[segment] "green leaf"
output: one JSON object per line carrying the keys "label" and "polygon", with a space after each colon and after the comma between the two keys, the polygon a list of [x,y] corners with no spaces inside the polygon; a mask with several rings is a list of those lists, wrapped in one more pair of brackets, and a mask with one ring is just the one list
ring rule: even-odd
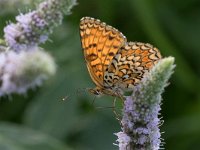
{"label": "green leaf", "polygon": [[27,127],[12,124],[8,123],[1,123],[0,126],[0,149],[3,150],[70,150],[66,145],[56,139],[37,131],[35,131],[31,129],[25,128]]}

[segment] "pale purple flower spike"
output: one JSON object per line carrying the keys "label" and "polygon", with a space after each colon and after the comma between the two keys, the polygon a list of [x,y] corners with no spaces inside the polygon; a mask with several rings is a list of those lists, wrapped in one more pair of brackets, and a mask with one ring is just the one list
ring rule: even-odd
{"label": "pale purple flower spike", "polygon": [[30,88],[32,88],[41,85],[45,79],[46,80],[49,76],[55,74],[56,69],[55,64],[53,59],[47,52],[40,50],[34,50],[32,51],[23,51],[19,53],[17,53],[13,51],[9,51],[4,53],[0,53],[0,80],[1,84],[0,89],[0,97],[4,95],[8,95],[13,93],[24,94]]}
{"label": "pale purple flower spike", "polygon": [[9,23],[4,29],[4,35],[5,41],[0,43],[0,61],[0,97],[5,95],[9,95],[13,93],[23,94],[27,92],[28,89],[33,88],[37,86],[42,84],[44,80],[45,80],[56,72],[56,66],[53,58],[46,52],[39,47],[39,45],[47,41],[50,33],[52,33],[54,28],[62,23],[63,15],[69,13],[71,8],[76,4],[76,0],[47,0],[42,2],[38,5],[37,9],[29,12],[25,14],[21,14],[16,17],[16,23]]}
{"label": "pale purple flower spike", "polygon": [[161,121],[158,117],[159,115],[161,99],[161,95],[165,88],[168,80],[172,73],[175,66],[173,57],[169,57],[163,59],[159,61],[159,63],[154,66],[150,72],[145,75],[140,84],[136,85],[131,96],[127,96],[124,101],[123,116],[121,121],[122,127],[122,131],[115,134],[118,136],[117,142],[120,150],[156,150],[160,149],[162,145],[160,129],[159,128]]}
{"label": "pale purple flower spike", "polygon": [[76,4],[76,0],[47,0],[39,4],[38,8],[34,11],[25,14],[21,14],[15,18],[17,22],[16,24],[12,23],[8,25],[4,28],[4,36],[8,46],[12,49],[16,51],[20,51],[24,49],[28,49],[31,47],[35,47],[39,45],[40,44],[45,43],[48,39],[49,34],[53,33],[53,28],[61,24],[63,19],[63,15],[70,12],[70,8],[72,8],[72,6]]}

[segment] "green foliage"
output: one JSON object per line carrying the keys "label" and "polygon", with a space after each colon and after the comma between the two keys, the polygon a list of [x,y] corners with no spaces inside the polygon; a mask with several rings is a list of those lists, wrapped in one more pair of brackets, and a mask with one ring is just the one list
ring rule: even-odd
{"label": "green foliage", "polygon": [[[159,48],[164,57],[171,56],[175,57],[176,70],[163,96],[162,115],[165,121],[160,131],[166,132],[162,136],[165,140],[165,149],[176,150],[198,150],[200,147],[199,141],[200,133],[200,70],[200,53],[199,49],[200,45],[200,20],[199,22],[200,13],[199,0],[174,1],[170,0],[163,1],[155,0],[130,0],[126,1],[114,0],[104,1],[84,0],[80,0],[77,5],[72,10],[72,14],[64,19],[64,23],[56,29],[51,37],[52,42],[47,42],[42,47],[49,51],[56,60],[58,70],[55,76],[46,82],[43,87],[32,90],[25,96],[12,95],[11,97],[7,97],[1,98],[0,105],[0,131],[1,133],[0,148],[8,142],[9,148],[13,150],[24,149],[28,150],[37,149],[31,146],[31,138],[25,138],[26,136],[34,137],[39,134],[46,134],[41,143],[38,147],[52,147],[52,150],[58,145],[61,150],[65,147],[64,143],[73,149],[82,150],[103,150],[113,150],[118,148],[112,144],[116,139],[114,133],[121,129],[111,109],[107,108],[101,109],[94,108],[101,106],[105,107],[112,106],[112,102],[113,98],[106,96],[100,98],[96,98],[94,105],[92,105],[93,97],[86,92],[77,93],[77,90],[92,87],[94,86],[90,78],[86,68],[80,43],[79,34],[79,21],[82,16],[89,16],[97,18],[117,28],[126,35],[129,41],[135,41],[148,42]],[[0,24],[1,34],[7,20],[13,20],[14,15],[10,15],[3,14]],[[18,141],[12,140],[7,134],[15,136],[14,131],[19,128],[20,132],[17,137]],[[20,141],[23,137],[28,140],[21,144]],[[10,123],[5,127],[4,120]],[[14,123],[20,124],[19,127],[15,127]],[[68,96],[70,97],[64,100],[61,99]],[[6,133],[2,132],[6,127]],[[52,145],[56,143],[54,148]],[[120,109],[120,106],[115,109]],[[122,102],[116,101],[120,104]]]}
{"label": "green foliage", "polygon": [[26,127],[13,124],[5,123],[1,122],[0,127],[0,134],[1,132],[0,139],[0,149],[3,150],[46,150],[70,150],[69,148],[65,146],[66,145],[62,143],[56,139],[48,135],[46,135],[37,131],[35,131],[31,129],[26,128]]}

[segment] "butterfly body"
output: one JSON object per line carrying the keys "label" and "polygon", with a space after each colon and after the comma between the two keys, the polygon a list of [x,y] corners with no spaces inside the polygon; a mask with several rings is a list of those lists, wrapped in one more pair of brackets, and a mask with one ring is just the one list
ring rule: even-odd
{"label": "butterfly body", "polygon": [[89,73],[93,81],[96,85],[96,88],[88,90],[92,93],[96,95],[101,95],[103,94],[120,97],[123,93],[123,91],[132,90],[135,85],[140,82],[145,73],[149,71],[157,62],[161,57],[160,53],[158,49],[147,43],[135,42],[128,42],[125,36],[120,32],[116,29],[97,19],[92,18],[88,17],[83,17],[80,22],[80,32],[81,40],[84,56]]}

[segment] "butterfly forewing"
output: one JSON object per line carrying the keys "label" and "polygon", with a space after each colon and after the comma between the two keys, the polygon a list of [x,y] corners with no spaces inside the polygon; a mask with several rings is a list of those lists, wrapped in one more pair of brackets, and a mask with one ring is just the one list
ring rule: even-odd
{"label": "butterfly forewing", "polygon": [[82,46],[88,70],[92,79],[95,83],[99,87],[103,88],[104,84],[104,73],[108,66],[111,62],[113,58],[121,47],[125,44],[126,40],[125,36],[120,32],[116,29],[112,27],[107,25],[99,20],[88,17],[85,17],[81,19],[80,26],[80,33]]}

